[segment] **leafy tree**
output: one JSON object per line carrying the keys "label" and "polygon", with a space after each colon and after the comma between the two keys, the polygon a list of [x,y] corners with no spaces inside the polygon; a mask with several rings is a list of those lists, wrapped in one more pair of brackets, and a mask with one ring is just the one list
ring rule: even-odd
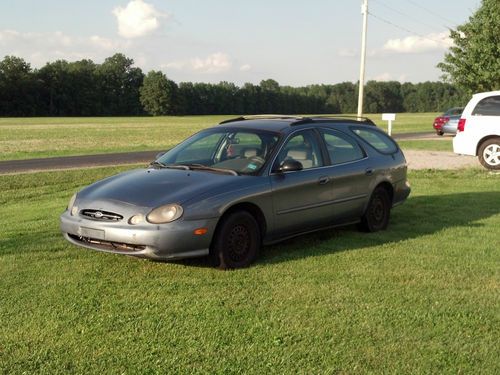
{"label": "leafy tree", "polygon": [[390,112],[401,112],[403,109],[403,101],[401,95],[401,83],[393,81],[387,82],[368,81],[366,85],[366,104],[367,112],[371,113]]}
{"label": "leafy tree", "polygon": [[105,59],[103,63],[96,68],[96,77],[99,84],[99,101],[101,114],[106,115],[117,115],[126,114],[135,115],[143,113],[139,98],[140,96],[139,90],[142,85],[144,75],[140,68],[133,67],[134,61],[121,53],[117,53],[111,57]]}
{"label": "leafy tree", "polygon": [[454,43],[442,62],[438,66],[445,73],[444,77],[470,93],[500,89],[500,0],[483,0],[479,9],[470,17],[468,23],[458,26],[456,30],[451,30],[450,35]]}
{"label": "leafy tree", "polygon": [[48,63],[37,72],[37,77],[43,84],[43,88],[41,97],[42,103],[39,103],[44,107],[44,112],[51,116],[60,116],[69,115],[69,110],[71,107],[71,95],[76,91],[71,82],[69,75],[68,62],[63,60],[59,60],[52,63]]}
{"label": "leafy tree", "polygon": [[140,89],[140,100],[145,111],[155,116],[162,115],[169,115],[179,113],[178,92],[178,88],[176,83],[168,79],[165,74],[160,71],[150,71],[143,80],[143,85]]}
{"label": "leafy tree", "polygon": [[6,56],[0,63],[0,114],[14,116],[32,116],[37,113],[36,102],[36,97],[35,82],[31,76],[32,72],[31,65],[21,58],[13,56]]}

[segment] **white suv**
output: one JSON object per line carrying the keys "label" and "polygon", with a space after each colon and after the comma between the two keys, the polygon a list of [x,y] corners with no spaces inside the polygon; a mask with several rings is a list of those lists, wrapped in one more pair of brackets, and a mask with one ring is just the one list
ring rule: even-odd
{"label": "white suv", "polygon": [[460,154],[478,156],[480,162],[485,168],[496,170],[500,170],[500,91],[494,91],[475,94],[465,108],[458,123],[457,133],[453,140],[454,153]]}

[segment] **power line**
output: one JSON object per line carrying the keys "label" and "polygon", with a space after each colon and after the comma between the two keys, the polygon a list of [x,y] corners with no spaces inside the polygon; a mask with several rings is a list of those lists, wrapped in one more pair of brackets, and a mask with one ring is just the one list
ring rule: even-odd
{"label": "power line", "polygon": [[432,25],[428,23],[422,21],[405,13],[398,10],[379,0],[371,0],[386,8],[400,15],[412,20],[413,21],[421,24],[425,26],[434,28],[437,25]]}
{"label": "power line", "polygon": [[369,15],[378,20],[385,23],[397,28],[410,34],[419,36],[420,37],[431,41],[441,43],[444,39],[445,41],[445,37],[438,39],[431,38],[429,37],[416,32],[408,29],[402,26],[398,25],[379,16],[369,11]]}
{"label": "power line", "polygon": [[419,8],[425,11],[434,16],[439,18],[439,19],[448,21],[452,26],[456,28],[457,26],[456,21],[451,20],[445,17],[441,14],[435,12],[427,8],[412,0],[405,0],[410,3],[414,6]]}

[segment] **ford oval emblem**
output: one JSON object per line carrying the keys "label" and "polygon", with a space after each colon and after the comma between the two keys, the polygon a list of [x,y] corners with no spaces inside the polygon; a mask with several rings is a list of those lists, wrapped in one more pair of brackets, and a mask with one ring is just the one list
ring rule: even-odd
{"label": "ford oval emblem", "polygon": [[103,217],[103,213],[99,211],[98,211],[94,213],[94,217],[97,218],[101,218]]}

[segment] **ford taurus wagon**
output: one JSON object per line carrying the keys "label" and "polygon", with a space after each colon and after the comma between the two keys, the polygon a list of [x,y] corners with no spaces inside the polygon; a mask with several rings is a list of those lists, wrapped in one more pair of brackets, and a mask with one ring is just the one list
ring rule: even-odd
{"label": "ford taurus wagon", "polygon": [[355,223],[364,231],[371,232],[387,229],[391,208],[405,201],[410,192],[405,157],[395,141],[368,119],[340,117],[249,116],[230,120],[197,133],[157,158],[148,167],[129,171],[104,179],[84,188],[73,196],[60,219],[61,229],[66,239],[76,245],[100,251],[145,258],[167,260],[208,255],[220,269],[246,267],[255,260],[262,246],[313,231]]}

